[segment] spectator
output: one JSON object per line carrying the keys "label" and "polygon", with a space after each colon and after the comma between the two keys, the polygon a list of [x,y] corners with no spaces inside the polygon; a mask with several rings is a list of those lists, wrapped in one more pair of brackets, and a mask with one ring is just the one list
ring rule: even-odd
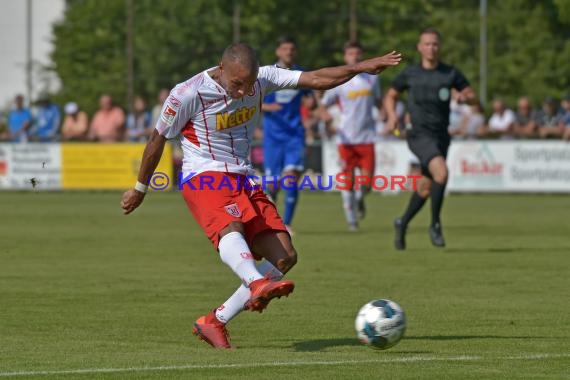
{"label": "spectator", "polygon": [[448,130],[451,136],[458,136],[462,133],[459,130],[463,122],[468,115],[471,109],[470,106],[464,103],[459,103],[458,99],[461,93],[456,90],[452,88],[451,93],[450,109],[449,124]]}
{"label": "spectator", "polygon": [[24,97],[21,95],[17,95],[14,100],[15,108],[11,110],[8,116],[8,126],[9,140],[12,142],[27,142],[29,130],[32,124],[32,115],[29,109],[24,107]]}
{"label": "spectator", "polygon": [[488,123],[488,129],[484,135],[506,139],[512,138],[515,121],[515,114],[512,110],[507,108],[503,100],[498,99],[493,102],[493,113]]}
{"label": "spectator", "polygon": [[80,110],[77,104],[73,102],[70,102],[65,105],[64,110],[66,115],[63,122],[62,129],[62,141],[83,141],[86,139],[88,127],[88,117],[86,113]]}
{"label": "spectator", "polygon": [[479,102],[471,105],[469,111],[465,112],[464,113],[458,128],[450,130],[450,134],[457,139],[475,139],[480,135],[484,133],[485,121],[484,111],[483,108]]}
{"label": "spectator", "polygon": [[543,103],[542,110],[538,112],[537,117],[538,128],[539,136],[542,138],[551,138],[549,137],[559,138],[563,136],[564,127],[561,122],[562,120],[562,114],[558,112],[557,107],[556,101],[551,97],[545,99]]}
{"label": "spectator", "polygon": [[0,112],[0,141],[4,141],[9,140],[10,135],[8,130],[7,123],[7,115],[1,111]]}
{"label": "spectator", "polygon": [[563,139],[567,141],[570,140],[570,93],[564,97],[561,103],[562,109],[562,117],[560,123],[562,124],[563,132]]}
{"label": "spectator", "polygon": [[317,114],[314,110],[316,106],[316,101],[315,97],[307,96],[301,99],[300,113],[301,117],[302,123],[305,129],[305,141],[307,145],[313,144],[314,141],[320,139],[320,131],[319,127],[320,123],[320,119]]}
{"label": "spectator", "polygon": [[41,94],[36,102],[38,109],[36,113],[34,127],[31,134],[33,140],[41,142],[52,142],[56,141],[59,130],[61,119],[61,115],[58,106],[52,103],[47,94]]}
{"label": "spectator", "polygon": [[111,96],[106,94],[101,96],[100,101],[100,108],[93,117],[88,135],[88,139],[108,143],[123,141],[124,133],[125,115],[123,111],[120,107],[114,105]]}
{"label": "spectator", "polygon": [[133,142],[146,142],[153,130],[151,113],[146,108],[146,103],[142,97],[138,96],[134,100],[134,105],[133,112],[128,115],[126,124],[128,141]]}
{"label": "spectator", "polygon": [[157,122],[160,117],[161,110],[164,103],[168,97],[170,92],[167,88],[162,88],[159,92],[158,97],[157,99],[158,103],[156,103],[152,109],[152,119],[151,123],[153,127],[156,126]]}
{"label": "spectator", "polygon": [[530,138],[537,137],[537,130],[536,115],[532,108],[530,100],[526,97],[522,97],[518,100],[514,131],[517,136],[521,138]]}

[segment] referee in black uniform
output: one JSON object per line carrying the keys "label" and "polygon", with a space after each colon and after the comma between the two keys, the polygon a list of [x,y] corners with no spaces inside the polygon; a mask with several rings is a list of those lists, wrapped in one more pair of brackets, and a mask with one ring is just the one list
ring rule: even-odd
{"label": "referee in black uniform", "polygon": [[445,161],[450,143],[450,137],[448,131],[450,108],[451,88],[456,89],[459,93],[459,102],[475,102],[475,95],[464,75],[454,67],[439,61],[439,52],[441,41],[441,34],[435,29],[429,28],[421,31],[417,48],[421,56],[421,63],[408,66],[394,80],[385,97],[385,107],[388,117],[388,128],[396,131],[398,120],[395,109],[397,97],[403,91],[408,91],[408,108],[411,115],[412,128],[406,131],[407,142],[411,151],[419,158],[422,170],[422,178],[419,182],[417,190],[413,194],[405,213],[394,221],[395,231],[395,247],[399,250],[406,249],[405,236],[408,224],[430,196],[432,218],[429,234],[432,244],[439,247],[446,246],[442,233],[440,216],[448,174],[448,170]]}

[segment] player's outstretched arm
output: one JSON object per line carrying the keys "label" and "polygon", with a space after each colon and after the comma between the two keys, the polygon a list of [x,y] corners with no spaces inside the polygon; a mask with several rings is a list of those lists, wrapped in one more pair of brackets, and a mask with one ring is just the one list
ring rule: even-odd
{"label": "player's outstretched arm", "polygon": [[[159,134],[158,130],[154,130],[145,148],[138,176],[138,181],[143,184],[147,184],[149,179],[154,172],[161,158],[166,141],[166,138]],[[121,206],[124,211],[124,214],[128,214],[135,210],[140,205],[144,199],[145,193],[133,188],[128,190],[123,194]]]}
{"label": "player's outstretched arm", "polygon": [[329,67],[321,69],[302,73],[297,86],[301,88],[307,88],[319,90],[325,90],[333,88],[346,82],[359,73],[363,73],[378,74],[389,67],[398,65],[402,58],[400,53],[394,51],[383,56],[362,61],[353,65],[348,65],[333,67]]}

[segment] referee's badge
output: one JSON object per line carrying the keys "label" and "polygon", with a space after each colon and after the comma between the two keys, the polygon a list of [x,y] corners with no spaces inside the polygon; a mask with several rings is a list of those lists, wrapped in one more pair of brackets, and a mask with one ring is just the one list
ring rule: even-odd
{"label": "referee's badge", "polygon": [[439,99],[442,101],[448,101],[450,98],[450,92],[448,88],[444,87],[442,89],[441,87],[438,93]]}

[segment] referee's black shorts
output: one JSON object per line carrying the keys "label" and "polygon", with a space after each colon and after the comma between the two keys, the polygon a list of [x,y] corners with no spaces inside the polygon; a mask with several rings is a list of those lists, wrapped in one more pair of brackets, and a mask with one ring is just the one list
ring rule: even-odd
{"label": "referee's black shorts", "polygon": [[430,178],[432,178],[428,168],[429,162],[437,156],[442,156],[446,159],[450,143],[450,136],[439,136],[427,134],[420,134],[416,133],[408,135],[407,140],[408,146],[412,152],[417,156],[420,162],[422,174]]}

